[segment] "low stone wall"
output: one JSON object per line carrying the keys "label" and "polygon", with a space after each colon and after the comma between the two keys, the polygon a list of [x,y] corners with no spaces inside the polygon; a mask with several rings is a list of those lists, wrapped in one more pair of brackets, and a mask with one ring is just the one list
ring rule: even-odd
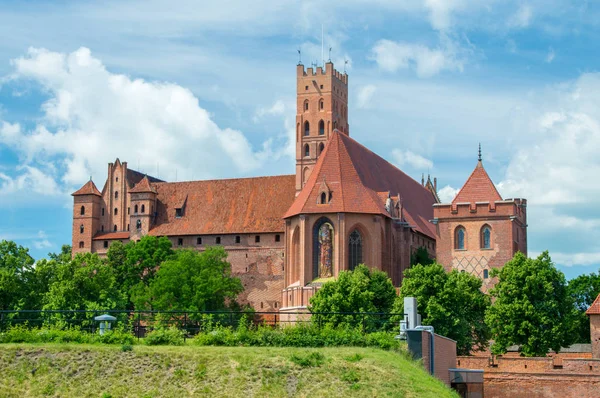
{"label": "low stone wall", "polygon": [[527,358],[521,357],[457,357],[456,367],[466,369],[484,369],[484,393],[486,398],[495,397],[524,397],[531,398],[554,397],[600,397],[600,360],[584,358],[569,358],[571,354],[566,356]]}

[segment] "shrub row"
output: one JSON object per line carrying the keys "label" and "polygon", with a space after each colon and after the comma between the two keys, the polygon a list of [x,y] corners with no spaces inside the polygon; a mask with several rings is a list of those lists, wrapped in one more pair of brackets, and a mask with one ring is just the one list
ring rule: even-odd
{"label": "shrub row", "polygon": [[89,333],[75,328],[60,329],[43,327],[41,328],[29,328],[23,325],[19,325],[12,327],[6,331],[0,333],[0,343],[73,343],[92,344],[96,343],[111,344],[133,344],[134,340],[134,336],[127,332],[120,330],[112,330],[107,332],[103,335]]}
{"label": "shrub row", "polygon": [[248,329],[240,326],[237,330],[230,328],[216,328],[209,332],[200,333],[192,340],[195,345],[232,346],[304,347],[348,346],[369,347],[376,347],[387,350],[399,347],[399,342],[393,338],[396,333],[378,332],[364,334],[357,328],[342,328],[306,326],[299,325],[281,328],[259,327],[255,329]]}

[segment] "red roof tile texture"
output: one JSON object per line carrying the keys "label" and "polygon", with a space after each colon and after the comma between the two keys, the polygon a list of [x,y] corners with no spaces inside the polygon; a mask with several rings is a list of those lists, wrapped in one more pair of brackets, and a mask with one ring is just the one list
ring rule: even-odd
{"label": "red roof tile texture", "polygon": [[125,239],[129,239],[130,237],[130,232],[124,232],[109,232],[99,233],[95,236],[94,236],[93,240],[110,240]]}
{"label": "red roof tile texture", "polygon": [[129,190],[129,193],[142,193],[151,192],[156,193],[156,191],[152,186],[151,188],[150,182],[147,176],[144,176],[140,182],[136,184],[133,188]]}
{"label": "red roof tile texture", "polygon": [[[434,225],[429,222],[433,217],[433,205],[435,200],[432,194],[419,183],[388,162],[346,135],[335,130],[313,170],[305,186],[285,215],[286,218],[305,213],[360,213],[389,215],[385,208],[385,200],[389,191],[393,197],[399,194],[402,199],[404,219],[416,230],[432,238],[436,236]],[[318,204],[320,187],[323,180],[332,191],[332,200],[327,204]]]}
{"label": "red roof tile texture", "polygon": [[[247,233],[283,232],[285,227],[283,216],[294,200],[295,194],[295,175],[290,175],[279,176],[170,183],[155,183],[151,185],[157,191],[157,216],[154,228],[148,234],[158,236]],[[175,209],[182,207],[182,217],[176,217]]]}
{"label": "red roof tile texture", "polygon": [[100,196],[102,195],[95,185],[91,179],[78,190],[72,194],[72,196],[85,195],[91,195],[89,194]]}
{"label": "red roof tile texture", "polygon": [[485,170],[481,161],[479,161],[476,167],[464,185],[451,203],[464,203],[487,202],[501,201],[502,198],[491,179]]}
{"label": "red roof tile texture", "polygon": [[600,293],[586,312],[587,315],[595,315],[600,314]]}

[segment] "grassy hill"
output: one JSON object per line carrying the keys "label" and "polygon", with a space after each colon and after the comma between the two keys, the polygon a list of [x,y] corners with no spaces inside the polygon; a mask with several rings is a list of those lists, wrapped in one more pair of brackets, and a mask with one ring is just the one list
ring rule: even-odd
{"label": "grassy hill", "polygon": [[208,347],[134,346],[133,351],[124,351],[118,346],[51,344],[38,345],[28,344],[0,344],[0,395],[4,397],[56,396],[91,397],[181,397],[187,396],[258,397],[327,397],[350,396],[380,397],[384,396],[403,397],[456,397],[453,393],[440,382],[428,375],[419,364],[398,353],[368,348],[318,348]]}

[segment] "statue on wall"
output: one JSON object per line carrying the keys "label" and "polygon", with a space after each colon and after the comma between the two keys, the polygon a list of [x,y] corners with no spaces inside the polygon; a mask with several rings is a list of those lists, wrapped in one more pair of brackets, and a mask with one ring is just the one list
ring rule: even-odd
{"label": "statue on wall", "polygon": [[328,223],[324,223],[319,229],[318,235],[320,252],[319,255],[319,277],[324,278],[333,277],[332,267],[333,247],[333,241],[332,243],[333,235],[333,230],[332,226]]}

